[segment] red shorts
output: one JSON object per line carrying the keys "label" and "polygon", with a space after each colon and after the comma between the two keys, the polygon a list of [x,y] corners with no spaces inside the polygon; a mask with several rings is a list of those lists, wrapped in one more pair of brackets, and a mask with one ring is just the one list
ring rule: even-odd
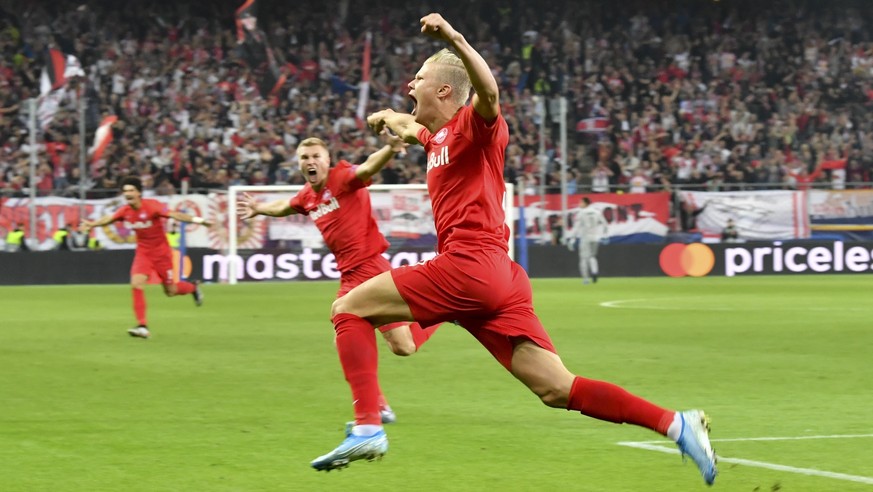
{"label": "red shorts", "polygon": [[136,252],[131,268],[131,276],[139,274],[149,276],[156,274],[164,285],[172,285],[175,283],[172,257],[170,253],[166,254],[150,255],[143,254],[138,251]]}
{"label": "red shorts", "polygon": [[[342,273],[340,281],[340,288],[337,293],[336,298],[342,297],[355,287],[372,278],[382,273],[391,269],[389,261],[380,255],[376,255],[348,271]],[[409,324],[404,322],[383,325],[378,328],[382,333]]]}
{"label": "red shorts", "polygon": [[529,341],[551,352],[556,352],[552,342],[533,310],[530,282],[526,272],[502,251],[481,251],[474,253],[453,251],[441,254],[429,261],[392,270],[393,281],[416,319],[424,326],[448,321],[457,322],[473,335],[505,368],[510,369],[513,349],[520,341]]}
{"label": "red shorts", "polygon": [[389,261],[379,254],[370,258],[364,262],[341,274],[340,287],[335,298],[341,298],[355,287],[372,278],[386,271],[390,270],[390,265]]}

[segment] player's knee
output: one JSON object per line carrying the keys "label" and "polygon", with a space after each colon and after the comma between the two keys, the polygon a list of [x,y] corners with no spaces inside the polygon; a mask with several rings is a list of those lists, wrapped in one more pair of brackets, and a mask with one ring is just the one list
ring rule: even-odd
{"label": "player's knee", "polygon": [[332,303],[331,310],[331,316],[332,318],[340,314],[348,313],[348,304],[345,300],[345,296],[337,299]]}
{"label": "player's knee", "polygon": [[541,401],[547,406],[554,408],[566,408],[568,401],[566,395],[556,392],[551,392],[540,396]]}
{"label": "player's knee", "polygon": [[544,405],[555,408],[566,408],[568,401],[568,396],[567,391],[556,385],[554,386],[544,386],[537,388],[532,388]]}
{"label": "player's knee", "polygon": [[164,288],[164,292],[165,296],[170,297],[174,296],[178,293],[177,292],[175,285],[165,285]]}
{"label": "player's knee", "polygon": [[414,342],[404,341],[401,342],[390,340],[388,342],[389,347],[395,355],[406,357],[416,353],[416,348]]}
{"label": "player's knee", "polygon": [[362,312],[361,314],[359,307],[356,307],[353,301],[349,299],[348,294],[335,300],[332,305],[331,312],[331,316],[333,317],[340,314],[350,314],[364,317]]}

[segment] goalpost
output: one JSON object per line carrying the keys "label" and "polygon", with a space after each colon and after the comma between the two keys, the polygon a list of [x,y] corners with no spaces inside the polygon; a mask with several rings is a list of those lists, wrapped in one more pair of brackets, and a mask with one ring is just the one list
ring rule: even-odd
{"label": "goalpost", "polygon": [[[290,217],[278,218],[259,216],[243,224],[236,214],[236,203],[244,193],[254,194],[260,201],[288,199],[302,189],[303,185],[273,185],[269,186],[232,186],[228,188],[228,225],[228,284],[235,284],[244,278],[244,265],[240,252],[272,247],[283,248],[289,241],[304,248],[327,251],[313,222],[309,217],[295,215]],[[425,184],[410,184],[406,185],[373,185],[369,187],[373,212],[380,230],[391,244],[388,253],[399,253],[396,262],[405,263],[408,255],[401,256],[405,248],[414,246],[415,250],[428,250],[430,254],[422,254],[423,259],[432,258],[436,243],[430,199]],[[510,231],[508,247],[510,257],[514,259],[514,227],[513,184],[507,183],[503,203],[506,223]]]}

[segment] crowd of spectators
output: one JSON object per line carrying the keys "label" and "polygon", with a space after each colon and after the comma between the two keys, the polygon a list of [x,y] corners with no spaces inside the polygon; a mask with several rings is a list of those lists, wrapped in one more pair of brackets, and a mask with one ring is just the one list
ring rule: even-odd
{"label": "crowd of spectators", "polygon": [[[440,10],[487,59],[501,88],[502,110],[511,128],[505,176],[535,194],[543,175],[549,188],[560,185],[560,163],[567,161],[570,191],[642,191],[686,187],[711,190],[824,186],[840,188],[870,181],[873,167],[873,121],[866,115],[873,99],[873,2],[787,0],[770,2],[710,1],[543,2],[471,0],[443,2]],[[296,142],[313,135],[330,143],[335,158],[359,162],[379,144],[356,115],[365,32],[372,32],[372,68],[367,112],[387,107],[408,110],[407,83],[425,58],[441,46],[417,33],[418,19],[433,8],[428,2],[325,0],[313,2],[259,1],[258,27],[264,30],[289,80],[275,98],[260,98],[249,70],[237,58],[232,5],[192,0],[172,2],[83,2],[0,2],[0,166],[0,193],[20,194],[33,185],[42,194],[77,196],[83,182],[90,197],[113,196],[119,177],[135,173],[157,194],[177,193],[185,180],[193,190],[225,188],[233,184],[302,184],[294,155]],[[68,83],[58,112],[39,135],[36,181],[29,178],[28,98],[37,97],[45,47],[56,47],[77,56],[87,76]],[[100,117],[115,114],[114,139],[100,160],[89,163],[81,176],[78,99],[86,100],[87,148]],[[377,183],[424,183],[423,151],[412,148],[382,171]],[[559,152],[559,98],[567,98],[569,143],[566,157]]]}

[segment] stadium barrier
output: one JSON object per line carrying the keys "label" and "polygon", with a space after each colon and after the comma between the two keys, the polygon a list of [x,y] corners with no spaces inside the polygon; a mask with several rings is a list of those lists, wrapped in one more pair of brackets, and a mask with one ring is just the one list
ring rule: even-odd
{"label": "stadium barrier", "polygon": [[[613,244],[601,246],[599,256],[601,277],[681,277],[810,274],[860,274],[873,272],[873,242],[803,241],[746,242],[742,243],[707,243]],[[230,257],[215,249],[188,249],[185,263],[185,277],[220,283],[228,282],[231,271],[241,272],[240,281],[288,281],[333,280],[339,277],[334,256],[325,249],[300,248],[247,251],[238,256]],[[133,250],[105,250],[78,252],[61,251],[0,253],[0,285],[97,284],[117,284],[129,282],[129,271],[133,255]],[[534,278],[578,277],[578,255],[561,246],[531,244],[529,248],[529,275]],[[391,249],[388,255],[393,267],[415,263],[432,257],[434,253],[426,248]],[[241,268],[231,268],[236,262]]]}

